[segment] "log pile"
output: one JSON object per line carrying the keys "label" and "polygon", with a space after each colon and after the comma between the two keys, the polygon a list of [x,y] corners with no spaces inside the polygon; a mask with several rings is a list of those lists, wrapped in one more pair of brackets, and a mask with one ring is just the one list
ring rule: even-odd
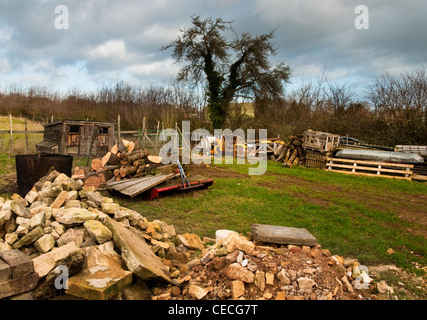
{"label": "log pile", "polygon": [[305,155],[303,147],[303,135],[298,135],[296,136],[292,136],[286,141],[276,141],[279,145],[273,155],[272,160],[279,162],[283,162],[282,166],[287,167],[291,167],[295,165],[303,164],[305,161]]}
{"label": "log pile", "polygon": [[96,158],[91,161],[90,167],[75,167],[72,178],[84,180],[84,185],[98,188],[104,183],[108,181],[118,181],[130,178],[142,177],[150,173],[155,168],[161,165],[161,157],[149,155],[149,152],[145,149],[137,148],[136,150],[133,142],[122,139],[119,144],[113,146],[110,151],[105,154],[102,158]]}

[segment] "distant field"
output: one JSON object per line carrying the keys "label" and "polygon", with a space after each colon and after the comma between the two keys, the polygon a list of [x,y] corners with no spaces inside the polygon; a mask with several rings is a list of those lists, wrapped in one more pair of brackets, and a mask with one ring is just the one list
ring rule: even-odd
{"label": "distant field", "polygon": [[[25,134],[17,134],[13,133],[13,154],[26,154],[26,145]],[[0,153],[10,153],[11,149],[10,136],[8,133],[0,133]],[[39,134],[28,134],[28,153],[34,153],[36,149],[35,145],[39,142],[43,140],[43,134],[41,133]],[[12,122],[12,127],[13,131],[17,130],[25,130],[25,119],[18,117],[13,117]],[[35,122],[27,119],[27,131],[43,131],[43,123]],[[0,131],[6,130],[10,130],[10,121],[9,116],[0,116]]]}

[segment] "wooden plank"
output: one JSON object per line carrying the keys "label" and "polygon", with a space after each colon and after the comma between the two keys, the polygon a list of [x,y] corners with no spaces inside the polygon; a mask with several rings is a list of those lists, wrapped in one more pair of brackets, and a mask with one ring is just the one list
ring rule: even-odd
{"label": "wooden plank", "polygon": [[179,176],[179,174],[174,174],[164,175],[160,174],[155,176],[151,179],[150,180],[135,184],[127,188],[120,190],[120,192],[131,197],[134,197],[151,188],[165,181],[175,177]]}
{"label": "wooden plank", "polygon": [[394,166],[408,168],[413,168],[413,165],[411,164],[401,164],[395,163],[381,162],[377,162],[361,160],[346,159],[336,158],[328,158],[327,161],[340,162],[352,163],[363,164],[368,164],[375,165]]}
{"label": "wooden plank", "polygon": [[395,173],[406,174],[410,174],[414,173],[412,171],[408,171],[404,169],[400,170],[396,170],[384,168],[373,167],[355,166],[336,164],[328,164],[327,166],[329,167],[344,168],[356,170],[375,171],[382,172]]}
{"label": "wooden plank", "polygon": [[387,175],[381,175],[365,173],[355,172],[339,170],[327,169],[328,171],[341,173],[348,174],[365,176],[378,177],[392,178],[397,179],[412,180],[412,178],[410,177],[391,176]]}
{"label": "wooden plank", "polygon": [[130,186],[137,183],[142,181],[143,180],[152,178],[154,176],[149,176],[145,177],[137,178],[132,178],[124,180],[118,181],[108,182],[110,183],[106,184],[107,187],[124,186]]}

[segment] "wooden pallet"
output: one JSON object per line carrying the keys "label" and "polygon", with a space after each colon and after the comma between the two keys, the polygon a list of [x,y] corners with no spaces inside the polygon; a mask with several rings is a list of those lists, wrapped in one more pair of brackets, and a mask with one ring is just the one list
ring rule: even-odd
{"label": "wooden pallet", "polygon": [[326,168],[326,161],[328,157],[326,154],[319,151],[306,150],[305,153],[305,166],[313,168],[317,168],[324,169]]}
{"label": "wooden pallet", "polygon": [[326,166],[326,170],[331,171],[349,174],[353,174],[366,176],[381,177],[411,180],[413,165],[411,164],[399,164],[395,163],[379,162],[359,160],[350,159],[328,158]]}

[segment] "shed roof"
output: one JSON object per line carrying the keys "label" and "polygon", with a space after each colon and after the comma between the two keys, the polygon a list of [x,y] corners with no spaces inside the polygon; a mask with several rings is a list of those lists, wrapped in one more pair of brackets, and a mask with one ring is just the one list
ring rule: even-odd
{"label": "shed roof", "polygon": [[83,120],[79,120],[63,119],[65,120],[61,120],[46,124],[43,126],[46,127],[53,126],[61,124],[65,122],[69,124],[96,124],[102,126],[114,126],[114,123],[110,122],[91,121]]}

